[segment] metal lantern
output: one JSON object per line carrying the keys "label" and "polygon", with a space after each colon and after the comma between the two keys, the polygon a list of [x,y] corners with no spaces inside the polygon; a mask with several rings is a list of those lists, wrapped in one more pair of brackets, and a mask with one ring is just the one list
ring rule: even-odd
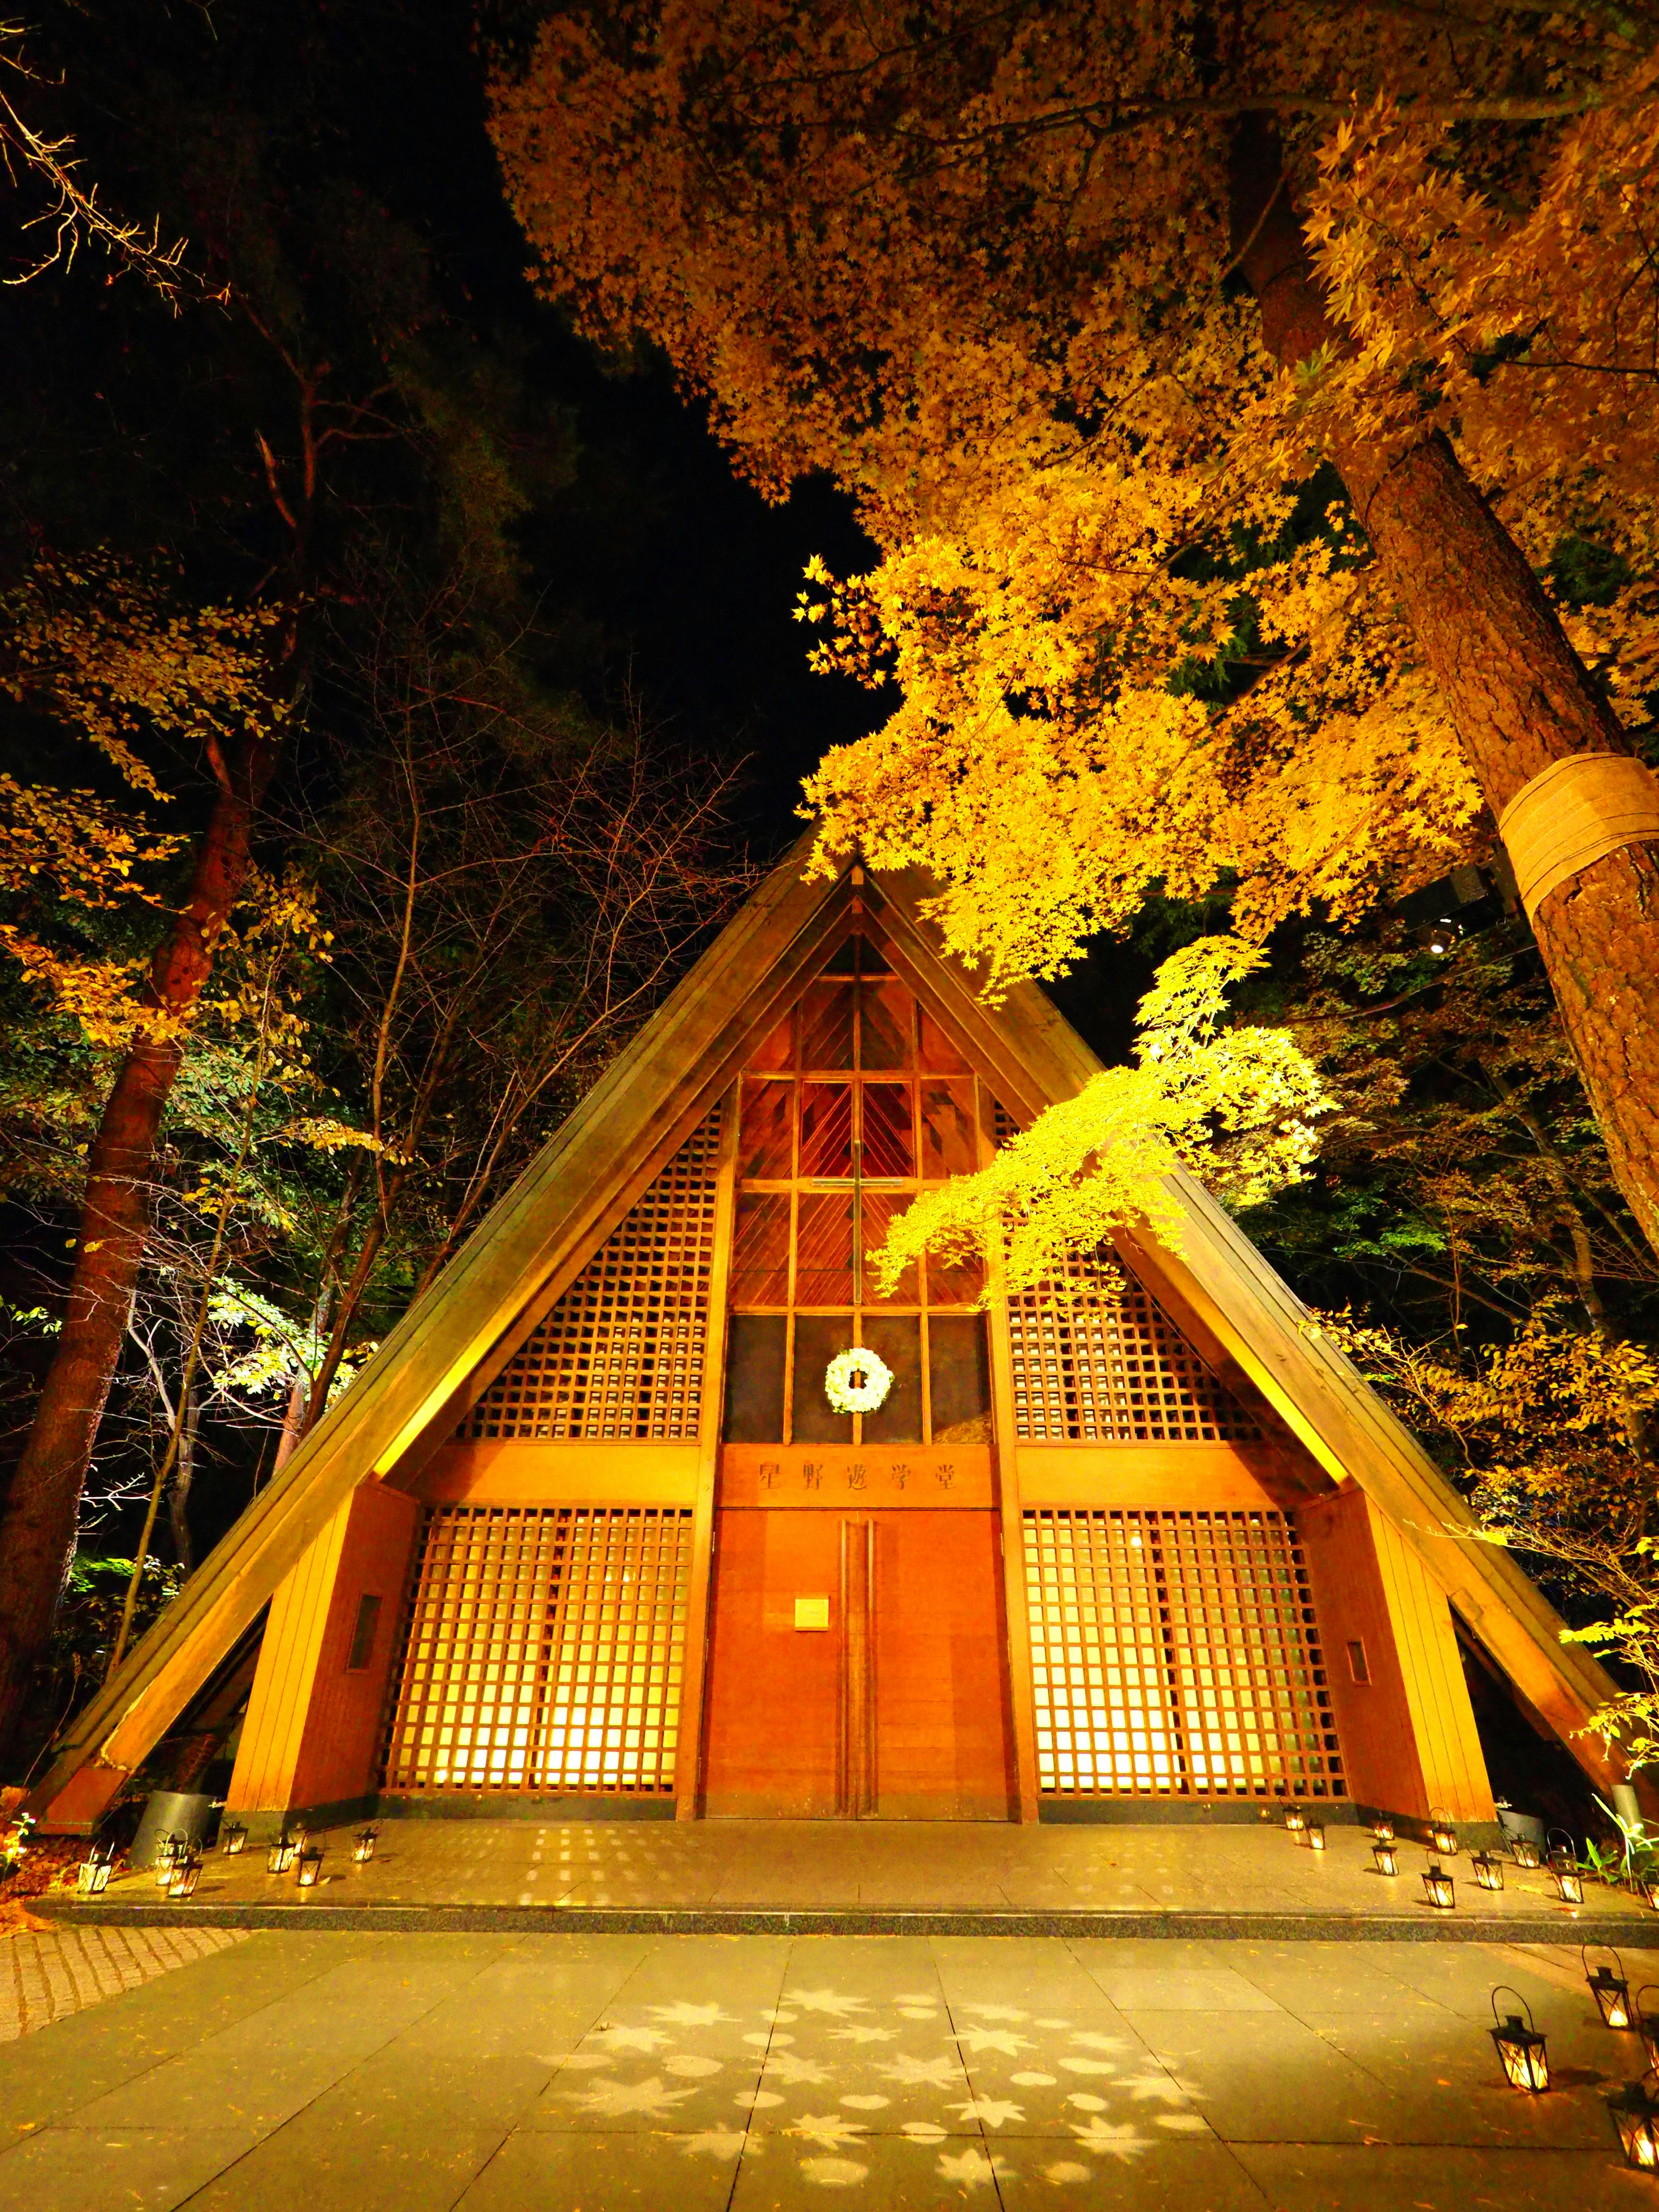
{"label": "metal lantern", "polygon": [[1650,1908],[1659,1911],[1659,1876],[1639,1879],[1638,1886]]}
{"label": "metal lantern", "polygon": [[279,1836],[271,1844],[269,1850],[267,1863],[268,1872],[274,1875],[281,1875],[291,1870],[297,1850],[297,1845],[285,1833]]}
{"label": "metal lantern", "polygon": [[1550,1870],[1556,1883],[1559,1899],[1567,1905],[1577,1906],[1583,1901],[1583,1887],[1582,1876],[1575,1863],[1553,1856]]}
{"label": "metal lantern", "polygon": [[1647,1984],[1638,1990],[1634,2006],[1635,2025],[1643,2038],[1651,2068],[1659,2067],[1659,2013],[1650,2013],[1644,2008],[1641,1998],[1656,1984]]}
{"label": "metal lantern", "polygon": [[1422,1877],[1430,1901],[1437,1909],[1449,1910],[1455,1906],[1455,1878],[1437,1863],[1431,1863]]}
{"label": "metal lantern", "polygon": [[193,1852],[188,1852],[182,1857],[175,1861],[166,1893],[171,1900],[185,1900],[192,1896],[198,1883],[202,1869],[202,1859]]}
{"label": "metal lantern", "polygon": [[370,1825],[357,1832],[354,1838],[352,1854],[354,1863],[365,1864],[374,1859],[379,1831],[376,1826]]}
{"label": "metal lantern", "polygon": [[219,1840],[222,1851],[229,1856],[239,1856],[245,1850],[248,1832],[246,1825],[237,1822],[228,1822],[222,1826]]}
{"label": "metal lantern", "polygon": [[165,1889],[170,1882],[173,1866],[186,1851],[184,1838],[170,1832],[157,1842],[153,1867],[157,1887]]}
{"label": "metal lantern", "polygon": [[[1507,2080],[1515,2087],[1534,2094],[1548,2090],[1550,2082],[1546,2034],[1537,2030],[1528,2005],[1520,1993],[1507,1985],[1499,1985],[1491,1995],[1495,2024],[1491,2033]],[[1526,2014],[1524,2024],[1519,2014],[1498,2015],[1496,2000],[1500,1992],[1515,1997]]]}
{"label": "metal lantern", "polygon": [[1381,1875],[1390,1877],[1397,1875],[1399,1870],[1397,1850],[1392,1839],[1379,1838],[1373,1844],[1373,1856],[1376,1870]]}
{"label": "metal lantern", "polygon": [[1392,1844],[1395,1839],[1395,1831],[1394,1824],[1389,1819],[1379,1818],[1373,1823],[1371,1832],[1376,1844]]}
{"label": "metal lantern", "polygon": [[1628,2030],[1633,2026],[1629,1986],[1624,1974],[1620,1955],[1608,1945],[1617,1971],[1601,1966],[1592,1972],[1586,1964],[1588,1947],[1581,1945],[1581,1966],[1584,1969],[1587,1984],[1594,1995],[1605,2025],[1613,2029]]}
{"label": "metal lantern", "polygon": [[1305,1829],[1306,1822],[1304,1808],[1299,1803],[1292,1802],[1286,1805],[1284,1814],[1284,1824],[1285,1831],[1299,1842]]}
{"label": "metal lantern", "polygon": [[1326,1848],[1326,1833],[1322,1823],[1310,1821],[1306,1824],[1305,1833],[1306,1843],[1312,1850],[1322,1853]]}
{"label": "metal lantern", "polygon": [[94,1850],[90,1857],[77,1867],[76,1893],[82,1895],[100,1895],[106,1888],[112,1870],[110,1860],[101,1856]]}
{"label": "metal lantern", "polygon": [[1481,1851],[1472,1854],[1470,1864],[1478,1885],[1487,1891],[1502,1891],[1504,1887],[1504,1873],[1501,1861],[1491,1853]]}
{"label": "metal lantern", "polygon": [[1530,1838],[1517,1834],[1509,1838],[1510,1849],[1517,1868],[1524,1869],[1537,1869],[1541,1864],[1541,1855],[1538,1844]]}
{"label": "metal lantern", "polygon": [[1460,1850],[1456,1829],[1449,1820],[1435,1820],[1431,1826],[1431,1839],[1433,1849],[1443,1857],[1455,1856]]}
{"label": "metal lantern", "polygon": [[299,1887],[313,1887],[318,1885],[324,1853],[320,1847],[309,1847],[299,1853],[295,1864],[296,1881]]}
{"label": "metal lantern", "polygon": [[1627,2164],[1649,2172],[1659,2171],[1659,2100],[1650,2086],[1656,2079],[1651,2073],[1645,2079],[1628,2083],[1622,2091],[1607,2101]]}
{"label": "metal lantern", "polygon": [[302,1856],[309,1844],[310,1832],[306,1822],[302,1819],[293,1825],[289,1832],[296,1852]]}

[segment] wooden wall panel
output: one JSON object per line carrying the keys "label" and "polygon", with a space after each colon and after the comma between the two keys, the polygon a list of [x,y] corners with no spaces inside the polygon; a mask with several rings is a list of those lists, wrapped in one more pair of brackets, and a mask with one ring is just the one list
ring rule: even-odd
{"label": "wooden wall panel", "polygon": [[[1447,1599],[1388,1518],[1364,1492],[1352,1486],[1297,1511],[1325,1638],[1328,1675],[1349,1772],[1351,1795],[1358,1802],[1423,1820],[1437,1813],[1474,1822],[1494,1818],[1492,1796]],[[1355,1682],[1348,1646],[1361,1643],[1370,1684]]]}
{"label": "wooden wall panel", "polygon": [[[820,1512],[721,1510],[717,1521],[705,1728],[704,1806],[709,1815],[827,1818],[836,1813],[842,1622],[839,1617],[841,1520]],[[827,1597],[830,1626],[824,1631],[794,1627],[796,1598]]]}
{"label": "wooden wall panel", "polygon": [[1006,1634],[1002,1619],[999,1514],[988,1511],[875,1515],[874,1684],[877,1808],[882,1818],[1006,1820],[1018,1798],[1010,1732]]}
{"label": "wooden wall panel", "polygon": [[[371,1482],[350,1495],[279,1587],[273,1599],[227,1802],[230,1813],[280,1811],[361,1796],[374,1788],[374,1766],[400,1598],[417,1509],[413,1499]],[[382,1596],[370,1667],[350,1675],[344,1671],[360,1599],[366,1591]]]}
{"label": "wooden wall panel", "polygon": [[1020,1443],[1017,1446],[1020,1504],[1025,1506],[1080,1507],[1154,1504],[1171,1510],[1256,1506],[1284,1510],[1302,1506],[1306,1495],[1300,1476],[1287,1470],[1273,1446],[1215,1443],[1086,1445]]}
{"label": "wooden wall panel", "polygon": [[449,1445],[423,1471],[412,1493],[424,1503],[648,1504],[692,1505],[697,1496],[702,1448],[696,1441],[665,1443],[543,1443],[513,1440]]}

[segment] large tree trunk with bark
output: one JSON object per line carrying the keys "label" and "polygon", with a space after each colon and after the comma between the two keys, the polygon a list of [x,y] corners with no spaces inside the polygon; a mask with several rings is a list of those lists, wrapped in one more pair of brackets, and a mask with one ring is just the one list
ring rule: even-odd
{"label": "large tree trunk with bark", "polygon": [[[1338,439],[1332,457],[1437,684],[1468,763],[1495,817],[1525,784],[1555,761],[1586,752],[1630,753],[1628,737],[1595,690],[1523,555],[1465,473],[1446,440],[1436,433],[1397,456],[1381,454],[1359,436]],[[1620,1187],[1648,1238],[1659,1249],[1659,847],[1638,843],[1607,854],[1547,896],[1534,916],[1534,933]],[[1235,137],[1231,220],[1240,267],[1259,300],[1265,343],[1285,368],[1347,342],[1330,319],[1283,172],[1277,136],[1265,118],[1247,117]]]}
{"label": "large tree trunk with bark", "polygon": [[[165,1034],[138,1036],[120,1066],[90,1152],[77,1249],[62,1327],[27,1440],[0,1517],[0,1748],[9,1741],[37,1660],[46,1644],[76,1539],[78,1508],[99,1424],[119,1357],[146,1243],[155,1151],[161,1121],[184,1053],[179,1036]],[[155,953],[146,988],[148,1003],[174,1018],[193,1009],[210,975],[217,939],[247,878],[252,821],[276,760],[272,745],[252,740],[228,765],[196,859],[189,898]]]}

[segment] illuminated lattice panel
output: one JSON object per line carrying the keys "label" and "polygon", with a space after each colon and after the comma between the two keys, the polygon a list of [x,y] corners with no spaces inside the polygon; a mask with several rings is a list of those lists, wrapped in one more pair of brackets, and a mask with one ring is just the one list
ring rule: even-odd
{"label": "illuminated lattice panel", "polygon": [[544,1794],[672,1791],[693,1516],[683,1510],[443,1506],[429,1508],[405,1625],[398,1692],[383,1760],[382,1788],[409,1793],[486,1790]]}
{"label": "illuminated lattice panel", "polygon": [[1087,1259],[1071,1263],[1064,1285],[1044,1283],[1008,1299],[1012,1389],[1017,1436],[1035,1440],[1097,1442],[1253,1441],[1261,1432],[1140,1283]]}
{"label": "illuminated lattice panel", "polygon": [[714,1241],[718,1115],[708,1115],[481,1397],[461,1433],[467,1437],[565,1440],[688,1439],[698,1435]]}
{"label": "illuminated lattice panel", "polygon": [[1127,1510],[1030,1510],[1024,1516],[1039,1788],[1059,1794],[1345,1796],[1346,1786],[1304,1564],[1291,1526],[1274,1511]]}

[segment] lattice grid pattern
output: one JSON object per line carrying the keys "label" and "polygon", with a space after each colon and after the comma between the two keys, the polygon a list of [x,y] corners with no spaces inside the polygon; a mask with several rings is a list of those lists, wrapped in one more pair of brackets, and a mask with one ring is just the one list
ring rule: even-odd
{"label": "lattice grid pattern", "polygon": [[1269,1510],[1030,1510],[1024,1515],[1040,1790],[1054,1794],[1214,1798],[1299,1796],[1340,1799],[1347,1794],[1304,1562],[1293,1528],[1283,1515]]}
{"label": "lattice grid pattern", "polygon": [[406,1616],[398,1695],[385,1753],[381,1786],[392,1792],[672,1793],[693,1523],[690,1510],[440,1505],[428,1510],[416,1583]]}
{"label": "lattice grid pattern", "polygon": [[481,1397],[461,1433],[469,1439],[695,1439],[699,1430],[714,1240],[718,1110],[704,1121]]}
{"label": "lattice grid pattern", "polygon": [[1046,1283],[1009,1297],[1008,1306],[1016,1434],[1033,1440],[1114,1442],[1254,1441],[1261,1432],[1139,1282],[1127,1274],[1116,1280],[1091,1261],[1074,1262],[1062,1290]]}

